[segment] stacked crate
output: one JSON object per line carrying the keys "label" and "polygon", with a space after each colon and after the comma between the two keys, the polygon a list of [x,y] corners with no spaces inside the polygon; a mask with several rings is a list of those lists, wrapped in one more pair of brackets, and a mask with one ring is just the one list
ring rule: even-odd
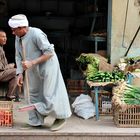
{"label": "stacked crate", "polygon": [[12,127],[13,125],[13,105],[12,101],[0,101],[0,126],[5,127]]}

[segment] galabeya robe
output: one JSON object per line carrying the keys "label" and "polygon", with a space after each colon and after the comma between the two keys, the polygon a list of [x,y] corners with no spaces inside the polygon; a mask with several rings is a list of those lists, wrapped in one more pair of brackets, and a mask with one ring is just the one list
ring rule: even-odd
{"label": "galabeya robe", "polygon": [[[54,49],[54,45],[49,43],[47,36],[44,32],[37,28],[32,27],[28,27],[30,28],[24,37],[20,38],[16,36],[15,47],[16,45],[16,58],[17,70],[17,74],[22,73],[23,73],[23,69],[21,63],[24,60],[33,60],[39,57],[43,54],[45,54],[52,53],[53,55],[50,59],[43,63],[38,64],[33,66],[31,69],[27,70],[28,77],[29,83],[28,87],[29,87],[30,100],[31,104],[35,105],[36,109],[32,111],[29,111],[29,124],[34,126],[41,125],[44,123],[44,119],[47,115],[52,114],[56,117],[54,118],[63,119],[68,118],[71,116],[71,112],[70,105],[66,88],[61,72],[60,67],[57,56]],[[24,59],[23,52],[23,48],[25,49],[25,53],[26,57]],[[26,91],[29,89],[25,88],[25,92],[27,93]],[[22,44],[21,46],[20,39],[22,40]],[[26,99],[29,96],[25,96]]]}

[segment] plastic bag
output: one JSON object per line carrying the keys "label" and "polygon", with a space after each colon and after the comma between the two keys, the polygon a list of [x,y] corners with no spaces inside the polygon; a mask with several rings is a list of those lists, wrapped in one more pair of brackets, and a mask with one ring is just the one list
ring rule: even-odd
{"label": "plastic bag", "polygon": [[88,95],[81,94],[81,95],[76,98],[72,105],[72,106],[74,109],[74,113],[78,115],[77,116],[81,117],[85,119],[88,119],[95,116],[95,106],[92,101],[92,98]]}

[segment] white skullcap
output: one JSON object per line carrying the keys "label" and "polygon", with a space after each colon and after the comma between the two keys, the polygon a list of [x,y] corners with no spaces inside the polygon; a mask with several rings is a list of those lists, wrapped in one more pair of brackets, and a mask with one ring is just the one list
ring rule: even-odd
{"label": "white skullcap", "polygon": [[26,16],[22,14],[18,14],[18,15],[13,16],[9,19],[8,23],[11,28],[16,28],[20,27],[29,26],[29,24]]}

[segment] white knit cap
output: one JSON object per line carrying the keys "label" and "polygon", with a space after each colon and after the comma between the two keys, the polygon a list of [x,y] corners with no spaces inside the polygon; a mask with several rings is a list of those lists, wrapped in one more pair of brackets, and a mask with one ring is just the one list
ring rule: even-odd
{"label": "white knit cap", "polygon": [[9,19],[8,23],[11,28],[16,28],[20,27],[29,26],[28,20],[26,16],[22,14],[18,14],[18,15],[13,16]]}

